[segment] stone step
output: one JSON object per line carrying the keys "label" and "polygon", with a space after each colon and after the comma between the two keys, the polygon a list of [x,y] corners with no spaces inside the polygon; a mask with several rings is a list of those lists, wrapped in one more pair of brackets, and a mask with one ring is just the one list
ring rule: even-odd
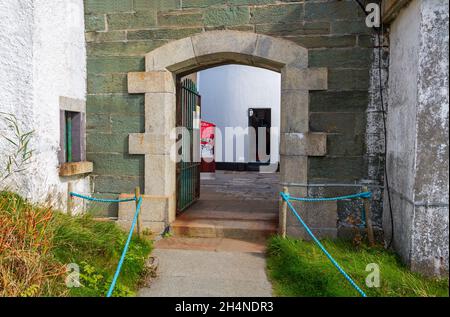
{"label": "stone step", "polygon": [[256,239],[252,241],[245,241],[236,239],[224,238],[209,238],[183,237],[173,236],[160,239],[153,244],[156,249],[166,249],[189,250],[216,251],[214,252],[235,252],[258,253],[264,253],[266,249],[266,243],[267,241],[264,237],[258,240]]}
{"label": "stone step", "polygon": [[182,221],[199,220],[233,220],[237,221],[241,220],[248,221],[267,221],[276,222],[278,219],[278,214],[273,213],[273,209],[270,209],[266,212],[241,212],[234,210],[212,210],[206,209],[204,210],[195,210],[195,212],[188,212],[180,215],[176,218]]}
{"label": "stone step", "polygon": [[214,193],[204,193],[200,195],[202,201],[218,201],[216,200],[228,201],[232,200],[235,201],[249,202],[250,201],[259,201],[263,200],[272,203],[277,203],[279,200],[279,193],[272,190],[270,191],[259,191],[256,195],[253,191],[249,191],[241,190],[238,194],[232,191],[237,189],[233,187],[233,190],[224,190],[220,192]]}
{"label": "stone step", "polygon": [[267,212],[275,214],[278,213],[278,201],[262,200],[239,200],[234,197],[234,199],[211,199],[207,200],[202,197],[202,198],[189,208],[184,214],[190,214],[195,213],[199,211],[231,211],[244,214],[245,213],[267,213]]}
{"label": "stone step", "polygon": [[199,219],[185,220],[177,219],[171,226],[171,232],[176,236],[204,238],[224,238],[237,239],[247,241],[253,241],[266,238],[277,233],[277,221],[249,220],[232,220],[224,219],[220,220],[210,219]]}

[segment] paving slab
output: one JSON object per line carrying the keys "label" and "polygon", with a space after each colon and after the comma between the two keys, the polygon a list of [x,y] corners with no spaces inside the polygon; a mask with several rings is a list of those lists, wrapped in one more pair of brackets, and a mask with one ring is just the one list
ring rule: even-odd
{"label": "paving slab", "polygon": [[266,276],[266,261],[263,253],[236,252],[168,249],[156,249],[152,255],[158,258],[159,266],[156,278],[150,281],[149,285],[138,292],[138,296],[143,297],[265,297],[272,296],[272,287]]}

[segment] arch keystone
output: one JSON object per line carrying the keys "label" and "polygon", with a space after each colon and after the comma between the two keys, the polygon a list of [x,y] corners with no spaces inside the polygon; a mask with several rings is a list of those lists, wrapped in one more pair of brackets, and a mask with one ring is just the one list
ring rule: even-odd
{"label": "arch keystone", "polygon": [[[197,61],[201,65],[208,65],[214,62],[224,61],[249,64],[252,64],[252,57],[255,51],[258,36],[254,33],[235,31],[209,31],[191,37],[193,46]],[[211,55],[214,55],[213,59],[211,59]]]}

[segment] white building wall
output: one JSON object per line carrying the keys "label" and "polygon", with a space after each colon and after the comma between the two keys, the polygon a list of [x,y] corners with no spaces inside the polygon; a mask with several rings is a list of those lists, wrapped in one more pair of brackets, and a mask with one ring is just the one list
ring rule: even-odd
{"label": "white building wall", "polygon": [[[387,117],[387,173],[389,180],[394,229],[393,247],[413,270],[430,275],[448,275],[449,269],[449,180],[448,176],[449,160],[449,141],[448,137],[449,81],[449,5],[447,0],[413,0],[401,11],[390,27],[390,56],[388,112]],[[385,198],[384,203],[383,224],[385,237],[390,237],[392,231],[389,200]]]}
{"label": "white building wall", "polygon": [[[0,111],[15,114],[22,124],[23,131],[35,130],[30,144],[34,151],[31,163],[26,171],[9,178],[0,186],[17,192],[36,202],[51,201],[58,206],[64,208],[67,190],[67,179],[60,178],[58,174],[58,162],[57,153],[59,149],[60,136],[59,117],[59,97],[62,96],[85,100],[86,88],[86,53],[84,35],[84,17],[83,0],[1,0],[0,8]],[[75,190],[81,192],[89,192],[89,182],[87,178],[71,179]],[[6,143],[1,139],[0,146]]]}
{"label": "white building wall", "polygon": [[[230,127],[234,128],[239,127],[245,129],[248,127],[248,108],[271,108],[272,127],[279,129],[280,123],[281,74],[268,70],[254,67],[238,65],[226,65],[199,72],[198,79],[198,85],[200,93],[202,96],[202,119],[214,123],[222,132],[222,139],[223,149],[220,157],[217,157],[221,153],[216,151],[216,161],[228,162],[233,161],[227,158],[225,151],[225,128]],[[248,139],[245,143],[244,158],[234,155],[234,162],[238,162],[245,163],[249,161],[248,146]],[[276,149],[275,154],[277,161],[279,157],[279,147],[278,142],[271,147]]]}

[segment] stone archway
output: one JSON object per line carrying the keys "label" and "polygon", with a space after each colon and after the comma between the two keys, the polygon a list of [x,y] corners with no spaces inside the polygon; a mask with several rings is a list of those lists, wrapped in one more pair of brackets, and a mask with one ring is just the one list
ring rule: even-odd
{"label": "stone archway", "polygon": [[[233,63],[259,67],[281,72],[280,177],[281,183],[307,183],[308,156],[324,156],[326,152],[326,133],[309,133],[309,90],[327,90],[327,68],[308,68],[308,50],[292,42],[268,36],[238,31],[210,31],[171,42],[154,50],[146,55],[146,72],[128,73],[128,92],[134,94],[145,94],[145,133],[129,135],[129,154],[145,154],[145,192],[141,220],[142,225],[157,233],[163,231],[166,226],[175,220],[176,198],[176,163],[170,159],[170,150],[174,140],[170,140],[170,133],[175,126],[176,106],[176,77],[185,74],[220,65]],[[125,223],[131,221],[127,206],[119,210],[119,222]],[[290,192],[300,195],[305,195],[304,189],[294,189]]]}

